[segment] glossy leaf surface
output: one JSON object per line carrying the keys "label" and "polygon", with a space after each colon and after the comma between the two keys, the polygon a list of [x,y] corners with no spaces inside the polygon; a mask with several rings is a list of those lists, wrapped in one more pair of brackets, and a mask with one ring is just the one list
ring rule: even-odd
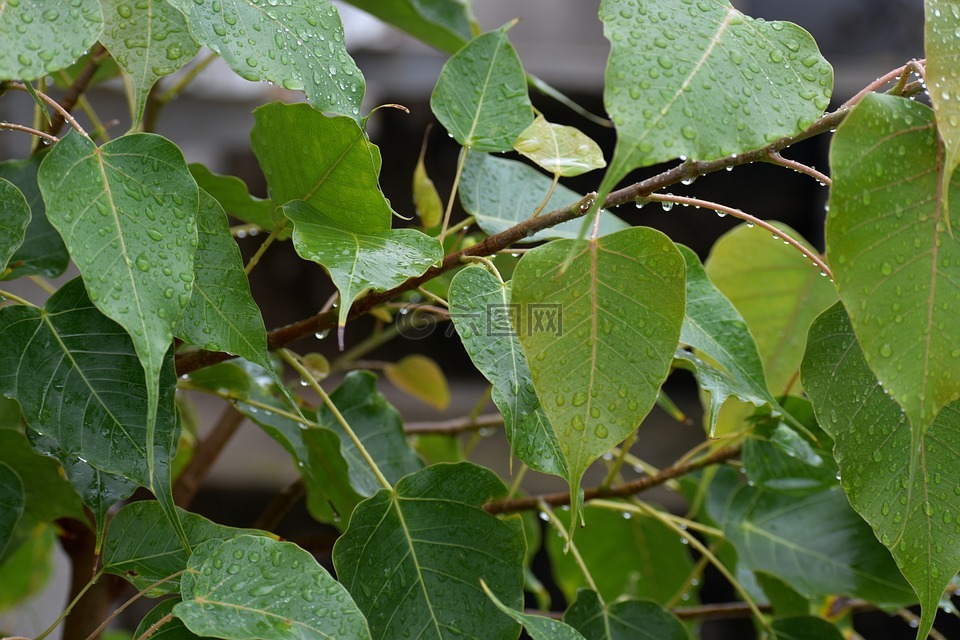
{"label": "glossy leaf surface", "polygon": [[37,154],[28,159],[0,162],[0,178],[6,179],[17,187],[24,196],[31,211],[31,219],[22,243],[10,259],[12,273],[6,278],[11,279],[28,275],[41,275],[47,277],[56,277],[63,273],[69,260],[68,254],[61,238],[46,217],[44,202],[37,181],[37,173],[44,154]]}
{"label": "glossy leaf surface", "polygon": [[955,170],[960,162],[960,67],[960,38],[957,33],[960,22],[960,4],[955,0],[924,0],[925,16],[925,78],[929,88],[929,96],[936,112],[937,127],[945,149],[941,174],[942,186],[947,187]]}
{"label": "glossy leaf surface", "polygon": [[638,600],[624,600],[609,604],[602,601],[595,592],[583,589],[578,592],[577,599],[564,614],[563,621],[580,631],[585,638],[603,640],[686,640],[689,636],[680,621],[656,603]]}
{"label": "glossy leaf surface", "polygon": [[251,195],[246,184],[239,178],[235,176],[215,174],[202,164],[190,163],[189,169],[201,190],[206,192],[216,199],[230,216],[249,224],[254,224],[268,230],[272,230],[276,223],[273,204],[271,200],[258,198]]}
{"label": "glossy leaf surface", "polygon": [[25,499],[23,483],[17,473],[5,463],[0,462],[0,555],[3,554],[24,511]]}
{"label": "glossy leaf surface", "polygon": [[24,434],[15,429],[2,429],[0,433],[0,463],[7,465],[22,481],[25,499],[25,512],[37,520],[43,522],[51,522],[61,517],[70,517],[82,521],[85,516],[77,495],[70,486],[60,475],[58,464],[53,459],[41,455],[32,449]]}
{"label": "glossy leaf surface", "polygon": [[552,619],[547,617],[524,613],[506,606],[496,598],[486,585],[483,585],[485,591],[500,611],[509,616],[524,627],[532,640],[584,640],[583,636],[572,627],[558,620]]}
{"label": "glossy leaf surface", "polygon": [[514,149],[548,172],[565,177],[577,176],[606,166],[602,151],[598,145],[581,131],[573,127],[550,123],[542,115],[536,117],[533,123],[522,132],[514,144]]}
{"label": "glossy leaf surface", "polygon": [[61,0],[22,0],[18,2],[6,2],[0,5],[0,77],[7,79],[33,80],[68,66],[83,55],[96,41],[103,25],[100,3],[96,0],[76,0],[66,7]]}
{"label": "glossy leaf surface", "polygon": [[470,3],[463,0],[347,0],[352,4],[403,30],[426,43],[448,53],[454,53],[464,45],[472,36],[472,24],[474,19],[470,10]]}
{"label": "glossy leaf surface", "polygon": [[0,272],[6,271],[11,258],[23,242],[31,219],[31,213],[30,208],[24,196],[14,184],[0,177]]}
{"label": "glossy leaf surface", "polygon": [[[183,622],[175,617],[164,622],[148,636],[153,640],[194,640],[198,637],[187,629]],[[180,602],[180,598],[168,598],[149,611],[141,621],[134,633],[133,638],[139,638],[149,630],[153,625],[158,623],[166,616],[172,612],[174,606]]]}

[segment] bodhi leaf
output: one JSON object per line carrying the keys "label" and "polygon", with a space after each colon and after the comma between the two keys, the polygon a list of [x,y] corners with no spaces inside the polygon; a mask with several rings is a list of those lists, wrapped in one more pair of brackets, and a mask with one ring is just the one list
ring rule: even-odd
{"label": "bodhi leaf", "polygon": [[9,265],[12,271],[6,278],[12,279],[29,275],[41,275],[45,277],[56,277],[62,274],[70,260],[62,240],[47,218],[44,203],[37,181],[37,173],[44,154],[35,154],[28,159],[13,161],[0,162],[0,178],[6,179],[19,188],[26,200],[32,214],[23,242],[10,258]]}
{"label": "bodhi leaf", "polygon": [[387,363],[383,368],[384,375],[393,385],[402,391],[439,411],[444,411],[450,404],[450,393],[446,378],[443,371],[435,361],[420,354],[411,354],[394,363]]}
{"label": "bodhi leaf", "polygon": [[[960,261],[960,241],[951,233],[947,218],[954,218],[953,228],[959,228],[960,191],[954,197],[952,211],[943,210],[939,192],[942,163],[933,110],[907,99],[870,94],[855,108],[835,134],[830,155],[834,176],[826,228],[828,253],[840,293],[869,365],[885,388],[904,409],[914,429],[911,449],[918,455],[921,438],[942,407],[960,396],[960,327],[955,320],[955,307],[960,300],[960,283],[955,272]],[[951,191],[960,190],[960,180],[953,180]]]}
{"label": "bodhi leaf", "polygon": [[216,199],[230,216],[247,223],[253,224],[267,230],[272,230],[277,222],[272,201],[255,197],[250,194],[247,186],[239,177],[215,174],[202,164],[192,163],[189,168],[200,189],[208,193]]}
{"label": "bodhi leaf", "polygon": [[584,640],[583,636],[572,627],[560,621],[545,617],[520,612],[504,605],[489,589],[486,584],[481,582],[482,587],[487,595],[494,603],[500,611],[509,616],[524,627],[532,640]]}
{"label": "bodhi leaf", "polygon": [[[476,218],[477,225],[488,235],[499,233],[531,217],[542,203],[552,185],[552,180],[525,163],[486,154],[472,152],[467,155],[460,183],[459,192],[461,203],[466,211]],[[518,242],[536,242],[557,238],[577,238],[582,222],[578,220],[572,220],[541,231]],[[570,206],[582,200],[583,196],[558,183],[543,211],[550,211]],[[602,211],[599,235],[606,235],[630,227],[627,223],[607,211]]]}
{"label": "bodhi leaf", "polygon": [[440,225],[443,218],[444,206],[434,183],[427,173],[424,161],[424,149],[421,153],[414,171],[412,183],[413,201],[424,230]]}
{"label": "bodhi leaf", "polygon": [[195,265],[196,276],[190,301],[183,313],[177,328],[177,336],[187,342],[208,350],[227,352],[268,367],[266,332],[259,308],[252,297],[238,246],[231,236],[226,216],[220,204],[207,193],[201,191],[197,220],[198,228],[198,244]]}
{"label": "bodhi leaf", "polygon": [[844,309],[838,304],[823,314],[811,328],[810,342],[801,373],[820,422],[835,440],[834,453],[841,472],[841,482],[854,508],[869,522],[880,541],[889,548],[899,567],[919,596],[923,611],[921,638],[925,637],[936,614],[938,602],[949,580],[960,570],[960,547],[956,543],[960,534],[960,498],[955,489],[960,484],[955,455],[960,446],[960,402],[945,407],[920,439],[920,450],[913,449],[914,429],[901,407],[879,387],[876,376],[869,367]]}
{"label": "bodhi leaf", "polygon": [[916,597],[897,569],[886,549],[874,538],[865,522],[854,512],[842,491],[836,486],[824,491],[801,496],[742,485],[728,498],[726,513],[720,516],[726,536],[736,549],[740,565],[746,569],[770,573],[784,581],[805,596],[842,595],[862,598],[882,606],[902,606],[916,602]]}
{"label": "bodhi leaf", "polygon": [[351,4],[368,12],[386,22],[405,31],[420,40],[447,53],[454,53],[464,45],[473,35],[472,26],[474,22],[469,0],[347,0]]}
{"label": "bodhi leaf", "polygon": [[517,637],[518,624],[498,610],[481,588],[481,579],[506,606],[518,609],[522,606],[524,539],[519,519],[500,520],[481,509],[489,499],[506,495],[506,488],[492,472],[469,463],[434,465],[402,479],[392,491],[384,489],[356,507],[347,530],[334,545],[333,560],[339,577],[366,616],[374,639],[467,637],[488,640],[511,640]]}
{"label": "bodhi leaf", "polygon": [[50,458],[41,455],[32,449],[24,434],[15,429],[0,430],[0,463],[5,464],[17,474],[23,483],[25,499],[25,511],[38,521],[51,522],[62,517],[70,517],[81,521],[85,519],[83,508],[76,494],[71,487],[61,476],[58,464]]}
{"label": "bodhi leaf", "polygon": [[180,69],[196,55],[200,48],[190,35],[184,15],[165,0],[141,0],[137,2],[126,0],[102,0],[105,22],[101,42],[124,72],[124,78],[127,83],[132,119],[131,129],[138,129],[141,120],[148,93],[158,79]]}
{"label": "bodhi leaf", "polygon": [[288,640],[293,637],[303,640],[329,640],[333,638],[369,639],[371,635],[363,616],[342,585],[332,578],[308,552],[289,542],[280,542],[261,536],[242,535],[223,542],[209,541],[199,546],[190,558],[187,571],[181,578],[182,601],[174,606],[173,612],[194,634],[234,639]]}
{"label": "bodhi leaf", "polygon": [[654,602],[638,600],[623,600],[610,604],[605,603],[594,591],[583,589],[578,592],[576,600],[565,613],[563,618],[564,622],[580,631],[585,638],[601,640],[688,640],[689,636],[682,623],[662,607]]}
{"label": "bodhi leaf", "polygon": [[513,454],[536,471],[567,477],[566,463],[557,437],[544,414],[532,384],[530,370],[510,318],[511,304],[510,285],[502,282],[485,268],[471,267],[458,272],[450,284],[449,297],[451,318],[467,352],[476,367],[493,386],[491,397],[503,416],[506,433]]}
{"label": "bodhi leaf", "polygon": [[103,26],[103,22],[100,4],[97,0],[75,0],[66,7],[62,0],[22,0],[18,2],[0,2],[0,78],[32,80],[69,66],[95,44]]}
{"label": "bodhi leaf", "polygon": [[[251,134],[253,149],[266,177],[274,203],[280,205],[296,200],[305,201],[342,225],[359,232],[384,231],[390,229],[393,211],[380,190],[379,177],[382,162],[379,149],[369,141],[364,130],[348,117],[331,118],[305,104],[272,103],[254,110],[256,123]],[[298,149],[296,154],[289,153],[292,148]]]}
{"label": "bodhi leaf", "polygon": [[459,144],[476,152],[511,151],[514,141],[533,122],[533,112],[527,90],[526,78],[519,57],[506,35],[512,24],[480,36],[471,41],[445,63],[431,98],[431,109],[440,122]]}
{"label": "bodhi leaf", "polygon": [[360,123],[360,106],[365,88],[363,76],[346,50],[343,29],[339,14],[329,0],[220,0],[204,2],[193,0],[166,0],[185,15],[190,32],[194,39],[219,54],[235,73],[248,80],[255,81],[267,80],[290,90],[303,90],[309,102],[319,109],[341,113]]}
{"label": "bodhi leaf", "polygon": [[[84,279],[91,301],[108,317],[120,324],[129,334],[146,375],[147,412],[139,417],[146,420],[145,438],[148,473],[152,476],[156,462],[154,446],[160,372],[178,319],[189,301],[194,277],[193,263],[197,240],[195,219],[198,207],[198,189],[176,144],[152,134],[133,134],[114,139],[99,148],[89,139],[71,130],[44,159],[37,178],[47,206],[47,216],[60,233]],[[144,484],[159,493],[150,476]]]}
{"label": "bodhi leaf", "polygon": [[24,511],[25,501],[24,488],[19,476],[7,464],[0,462],[0,556],[2,556]]}
{"label": "bodhi leaf", "polygon": [[7,268],[11,258],[24,241],[26,232],[31,219],[31,210],[24,196],[14,184],[0,177],[0,272],[4,272]]}
{"label": "bodhi leaf", "polygon": [[548,121],[540,114],[529,127],[523,131],[514,143],[514,149],[550,173],[564,177],[574,177],[606,166],[602,151],[598,145],[581,131],[573,127],[554,124]]}
{"label": "bodhi leaf", "polygon": [[599,13],[612,48],[605,75],[604,103],[619,132],[614,157],[598,191],[600,202],[629,171],[679,157],[700,160],[711,160],[761,147],[781,137],[797,133],[812,124],[829,104],[833,82],[833,70],[820,54],[813,37],[799,26],[788,22],[755,20],[737,11],[727,0],[694,3],[690,0],[603,0]]}
{"label": "bodhi leaf", "polygon": [[587,241],[558,240],[526,252],[515,269],[512,303],[518,305],[517,330],[539,399],[559,442],[567,464],[571,498],[576,496],[583,473],[590,464],[636,429],[651,408],[670,369],[684,314],[684,260],[674,244],[658,230],[637,227]]}
{"label": "bodhi leaf", "polygon": [[341,349],[343,345],[343,332],[353,302],[369,290],[386,290],[399,285],[409,278],[419,276],[443,259],[443,249],[438,240],[413,229],[404,229],[377,231],[357,231],[340,223],[336,218],[301,201],[294,201],[283,206],[283,212],[294,224],[293,243],[299,255],[322,265],[329,274],[340,295],[338,337]]}
{"label": "bodhi leaf", "polygon": [[[936,112],[937,128],[944,144],[945,154],[941,171],[941,192],[944,197],[944,206],[949,206],[949,185],[956,167],[960,164],[960,74],[957,69],[960,64],[960,40],[957,33],[957,26],[960,19],[960,4],[955,0],[924,0],[925,14],[925,41],[926,67],[925,80],[928,84],[930,99]],[[946,223],[949,230],[951,222],[948,216]]]}
{"label": "bodhi leaf", "polygon": [[[182,546],[159,505],[154,501],[138,501],[124,506],[111,521],[103,550],[103,572],[122,576],[139,590],[144,589],[163,579],[187,568],[189,554]],[[219,525],[201,516],[178,509],[183,527],[192,547],[198,547],[208,540],[222,541],[232,539],[242,534],[258,534],[266,537],[270,534],[249,529],[240,529]],[[179,592],[181,579],[174,578],[151,589],[150,597]]]}

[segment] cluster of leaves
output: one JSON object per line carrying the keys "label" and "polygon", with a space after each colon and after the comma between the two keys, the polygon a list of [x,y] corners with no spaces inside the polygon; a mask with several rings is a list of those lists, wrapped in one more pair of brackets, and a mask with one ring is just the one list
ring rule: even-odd
{"label": "cluster of leaves", "polygon": [[[34,96],[49,128],[0,123],[46,140],[29,159],[0,162],[0,269],[5,279],[59,276],[71,260],[81,272],[40,306],[6,291],[0,313],[0,530],[0,606],[8,606],[36,588],[40,571],[24,571],[51,550],[55,522],[83,522],[96,538],[98,573],[119,575],[148,597],[169,596],[143,619],[135,637],[307,638],[516,637],[523,626],[532,638],[685,638],[692,629],[675,615],[711,563],[731,582],[767,638],[840,638],[856,602],[890,610],[920,603],[919,636],[926,637],[946,588],[960,568],[960,330],[951,317],[960,303],[960,184],[953,176],[960,159],[960,4],[927,0],[926,61],[896,70],[829,115],[833,71],[808,33],[794,24],[751,19],[723,0],[602,0],[599,14],[611,46],[603,97],[619,138],[596,194],[577,195],[558,180],[606,167],[598,147],[577,129],[548,122],[530,104],[528,77],[504,27],[481,34],[465,0],[352,0],[354,4],[451,55],[431,97],[434,116],[462,148],[451,200],[445,207],[421,160],[413,180],[421,228],[393,228],[394,210],[379,188],[381,154],[366,134],[363,76],[345,48],[340,16],[328,0],[9,0],[0,6],[0,79]],[[302,356],[283,347],[302,336],[336,327],[341,345],[349,320],[370,312],[381,320],[376,344],[397,333],[388,304],[419,287],[452,323],[499,409],[512,455],[528,468],[565,479],[570,495],[517,497],[494,473],[469,461],[452,433],[441,447],[416,444],[368,371],[351,372],[331,394],[320,384],[331,365],[315,353]],[[300,471],[310,514],[341,532],[332,551],[336,580],[304,550],[263,530],[226,528],[179,507],[174,483],[193,472],[177,389],[218,395],[284,446]],[[269,104],[257,110],[250,142],[269,185],[269,200],[253,199],[238,180],[186,162],[174,142],[144,131],[144,112],[162,106],[153,85],[189,62],[204,45],[241,76],[304,92],[308,104]],[[723,206],[662,192],[670,185],[747,162],[770,161],[831,179],[779,156],[791,143],[838,127],[831,148],[832,176],[825,259],[788,229]],[[261,249],[289,238],[301,258],[322,265],[339,293],[339,307],[268,334],[248,282],[227,215],[270,234]],[[675,369],[693,372],[703,392],[709,450],[657,472],[629,453],[639,426]],[[717,241],[706,263],[656,230],[632,225],[608,211],[617,204],[654,202],[704,206],[748,221]],[[110,141],[100,126],[93,138],[45,92],[50,75],[73,77],[71,103],[109,58],[127,82],[133,128]],[[540,545],[540,522],[515,513],[537,510],[555,531],[543,540],[568,606],[561,621],[523,611],[525,589],[544,598],[529,561]],[[435,364],[418,355],[384,369],[397,384],[442,406]],[[683,519],[635,497],[641,490],[673,479],[692,507]],[[633,170],[680,158],[682,164],[629,187],[614,190]],[[321,400],[313,407],[284,386],[284,367],[291,369]],[[484,257],[529,241],[537,243],[514,265]],[[582,489],[583,474],[599,460],[608,467],[603,485]],[[456,194],[477,232],[449,224]],[[157,497],[110,510],[142,486]],[[909,99],[926,85],[932,106]],[[490,155],[515,150],[532,163]],[[496,311],[510,310],[508,322],[491,324]],[[633,465],[650,475],[625,482]],[[891,94],[874,93],[896,79]]]}

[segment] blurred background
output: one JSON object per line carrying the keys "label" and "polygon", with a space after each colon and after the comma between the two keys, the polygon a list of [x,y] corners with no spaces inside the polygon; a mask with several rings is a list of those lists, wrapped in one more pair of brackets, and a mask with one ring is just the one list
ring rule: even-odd
{"label": "blurred background", "polygon": [[[411,178],[426,129],[433,120],[428,101],[445,57],[350,6],[335,2],[341,10],[348,46],[367,80],[365,111],[389,102],[404,105],[411,113],[385,108],[370,119],[370,135],[383,154],[382,187],[396,211],[412,216]],[[923,9],[921,0],[734,0],[735,7],[756,18],[793,20],[811,32],[835,70],[834,108],[881,74],[923,54]],[[484,31],[520,18],[509,34],[527,69],[593,113],[603,115],[602,84],[608,48],[597,14],[599,0],[475,0],[475,13]],[[274,100],[297,101],[303,97],[273,86],[243,81],[218,60],[203,71],[182,95],[159,114],[156,131],[179,144],[189,162],[203,163],[215,172],[241,176],[254,195],[266,196],[266,185],[249,146],[254,107]],[[226,525],[249,526],[275,493],[296,477],[289,455],[253,425],[245,424],[224,451],[192,509]],[[820,248],[826,191],[808,178],[771,165],[738,167],[734,172],[701,177],[694,185],[672,189],[740,208],[761,218],[783,220]],[[441,364],[451,384],[452,405],[443,413],[407,397],[381,379],[381,388],[408,422],[429,422],[465,415],[482,399],[487,387],[464,353],[458,338],[442,324],[416,341],[398,340],[368,355],[371,359],[393,361],[407,353],[423,352]],[[252,287],[269,329],[315,314],[334,292],[321,268],[298,259],[289,243],[278,243],[268,252],[252,276]],[[679,377],[668,382],[667,390],[692,421],[681,425],[656,408],[641,429],[634,453],[655,465],[667,465],[703,439],[696,389],[691,378]],[[715,239],[736,222],[702,212],[677,208],[669,213],[651,205],[639,210],[631,206],[618,213],[628,222],[656,227],[705,256]],[[67,568],[61,559],[56,562],[50,586],[29,606],[0,615],[0,629],[30,636],[42,630],[65,603]],[[450,189],[459,148],[437,126],[430,137],[425,166],[445,199]],[[114,79],[96,86],[87,96],[103,120],[115,120],[110,135],[120,135],[130,124],[121,81]],[[577,126],[600,143],[609,159],[613,150],[614,131],[586,121],[552,99],[530,91],[535,105],[550,121]],[[476,460],[509,478],[508,455],[502,434],[496,430],[472,440]],[[821,136],[790,149],[785,155],[826,170],[828,137]],[[29,124],[33,114],[29,97],[6,94],[0,102],[0,119]],[[318,527],[302,509],[286,518],[281,533],[289,538],[318,535]],[[0,134],[0,161],[28,155],[30,140],[16,132]],[[750,624],[705,624],[704,638],[752,638]],[[310,339],[293,346],[302,352],[319,351],[332,360],[338,355],[334,339]],[[563,490],[562,482],[530,472],[522,485],[529,492]],[[211,425],[222,410],[221,403],[200,398],[197,404],[201,423]],[[594,189],[600,180],[599,172],[568,181],[567,185],[583,194]],[[363,319],[347,328],[347,348],[366,335],[372,321]],[[15,282],[9,287],[35,301],[42,293],[30,282]],[[263,236],[239,240],[243,253],[249,258],[262,240]],[[669,507],[682,508],[674,496],[663,492],[654,496]],[[899,633],[888,628],[865,637],[895,638]],[[659,170],[654,167],[636,173],[637,180]],[[892,624],[882,615],[877,624]],[[913,637],[903,624],[904,637]]]}

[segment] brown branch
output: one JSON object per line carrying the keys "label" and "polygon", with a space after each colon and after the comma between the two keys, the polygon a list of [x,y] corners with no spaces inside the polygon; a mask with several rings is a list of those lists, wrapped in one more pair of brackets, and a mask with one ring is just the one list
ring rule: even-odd
{"label": "brown branch", "polygon": [[254,524],[253,528],[272,532],[291,508],[305,496],[306,489],[303,477],[299,477],[278,493],[260,515]]}
{"label": "brown branch", "polygon": [[[741,445],[731,445],[717,450],[695,461],[672,465],[651,476],[645,476],[627,483],[606,487],[594,487],[584,491],[584,501],[600,498],[621,497],[628,497],[663,484],[671,480],[709,466],[720,464],[737,456],[741,450]],[[570,501],[569,491],[550,494],[492,501],[483,506],[488,513],[497,514],[538,509],[542,502],[552,506],[568,505]]]}
{"label": "brown branch", "polygon": [[430,422],[412,422],[405,425],[404,430],[407,435],[454,435],[464,432],[475,431],[481,429],[503,426],[503,417],[499,414],[485,414],[472,418],[468,416],[444,421]]}
{"label": "brown branch", "polygon": [[[87,89],[94,75],[108,55],[104,46],[98,43],[92,51],[87,63],[64,94],[59,105],[68,113],[73,110],[80,98]],[[59,132],[66,120],[61,111],[57,111],[51,119],[48,133],[55,135]]]}
{"label": "brown branch", "polygon": [[228,404],[210,433],[202,440],[198,444],[190,460],[177,479],[173,488],[174,501],[179,506],[186,508],[193,500],[200,486],[226,444],[238,429],[244,419],[244,415]]}
{"label": "brown branch", "polygon": [[[592,200],[589,196],[576,203],[524,221],[500,233],[488,237],[474,245],[446,256],[442,264],[387,291],[370,293],[354,302],[347,318],[352,320],[365,314],[371,309],[421,285],[438,276],[461,265],[463,257],[492,255],[545,229],[582,216],[589,211]],[[735,166],[768,160],[770,152],[777,152],[793,144],[836,128],[853,107],[845,106],[822,117],[804,131],[794,136],[784,137],[760,149],[711,161],[685,162],[650,178],[611,193],[602,204],[606,208],[635,202],[661,189],[701,175],[718,171]],[[315,333],[331,330],[337,323],[337,312],[327,311],[268,332],[268,348],[274,350]],[[198,350],[179,354],[176,359],[177,374],[182,375],[232,358],[231,354]]]}
{"label": "brown branch", "polygon": [[64,107],[48,95],[40,91],[32,90],[32,87],[27,87],[25,83],[7,81],[1,84],[3,88],[31,93],[55,110],[56,114],[63,118],[67,122],[77,131],[85,137],[90,138],[87,133]]}

